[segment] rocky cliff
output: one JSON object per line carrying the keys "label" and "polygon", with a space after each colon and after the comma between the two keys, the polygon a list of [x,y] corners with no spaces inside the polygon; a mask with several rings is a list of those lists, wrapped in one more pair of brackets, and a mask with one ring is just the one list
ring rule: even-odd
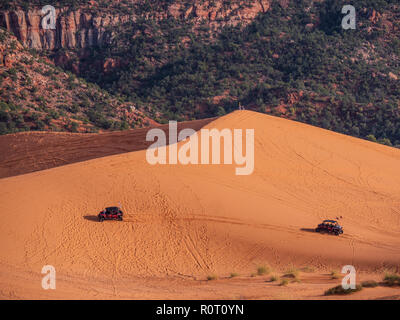
{"label": "rocky cliff", "polygon": [[41,9],[31,9],[28,11],[18,10],[2,12],[0,18],[0,26],[15,34],[19,41],[25,46],[29,48],[41,50],[52,50],[60,48],[83,48],[95,45],[100,45],[105,41],[106,35],[105,29],[108,26],[125,21],[130,17],[113,16],[109,15],[103,17],[88,13],[82,12],[81,10],[71,11],[65,8],[56,10],[57,14],[56,30],[42,30],[41,23],[42,16]]}
{"label": "rocky cliff", "polygon": [[[85,48],[96,45],[100,46],[109,39],[112,34],[112,26],[129,21],[134,22],[138,15],[133,9],[123,14],[117,11],[97,8],[92,4],[91,8],[87,6],[74,10],[66,7],[56,9],[57,18],[55,30],[43,30],[41,26],[43,15],[40,8],[31,8],[27,10],[20,9],[0,11],[0,26],[15,34],[19,41],[26,47],[39,50],[53,50],[62,48],[71,49]],[[245,23],[251,21],[258,13],[267,11],[270,6],[270,0],[238,0],[227,2],[222,0],[196,1],[183,1],[167,2],[167,10],[152,11],[152,15],[159,19],[172,16],[178,19],[186,19],[192,21],[195,25],[205,20],[212,25],[220,25],[228,23],[235,24],[239,22]],[[132,2],[141,2],[136,0]]]}

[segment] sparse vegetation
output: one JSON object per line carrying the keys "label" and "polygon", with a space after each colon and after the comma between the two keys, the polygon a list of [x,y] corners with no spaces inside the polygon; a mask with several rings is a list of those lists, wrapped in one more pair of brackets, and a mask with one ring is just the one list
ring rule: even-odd
{"label": "sparse vegetation", "polygon": [[400,284],[400,275],[393,273],[386,273],[383,280],[384,280],[384,284],[390,286],[399,286]]}
{"label": "sparse vegetation", "polygon": [[358,284],[355,289],[350,289],[352,288],[346,289],[344,289],[341,284],[337,286],[329,289],[326,292],[325,290],[325,295],[342,295],[351,294],[362,290],[362,286]]}
{"label": "sparse vegetation", "polygon": [[293,267],[291,267],[284,273],[283,278],[289,281],[290,278],[291,282],[301,282],[300,278],[299,277],[300,272],[297,268]]}
{"label": "sparse vegetation", "polygon": [[218,278],[218,276],[214,274],[210,274],[212,275],[208,275],[207,278],[208,281],[217,280]]}
{"label": "sparse vegetation", "polygon": [[289,280],[287,279],[282,279],[280,283],[280,286],[287,286],[289,284]]}
{"label": "sparse vegetation", "polygon": [[270,282],[274,282],[279,280],[279,277],[276,275],[271,275],[270,279],[269,280]]}
{"label": "sparse vegetation", "polygon": [[261,275],[265,275],[270,273],[271,271],[270,267],[265,265],[264,265],[257,267],[257,274],[261,276]]}
{"label": "sparse vegetation", "polygon": [[298,280],[299,274],[299,270],[293,267],[289,269],[285,272],[284,277],[291,278],[297,280]]}
{"label": "sparse vegetation", "polygon": [[238,277],[240,275],[237,273],[233,272],[230,274],[230,278]]}
{"label": "sparse vegetation", "polygon": [[304,267],[300,269],[302,272],[308,273],[312,273],[315,272],[315,269],[311,267],[307,266]]}
{"label": "sparse vegetation", "polygon": [[332,270],[330,274],[332,279],[338,279],[340,278],[340,274],[335,270]]}

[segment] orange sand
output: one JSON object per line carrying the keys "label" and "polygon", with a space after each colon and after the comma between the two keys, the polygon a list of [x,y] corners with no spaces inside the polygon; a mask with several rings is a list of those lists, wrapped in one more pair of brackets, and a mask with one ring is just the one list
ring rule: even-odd
{"label": "orange sand", "polygon": [[[324,290],[337,284],[341,280],[329,280],[328,272],[347,264],[353,264],[365,278],[376,277],[386,268],[397,268],[400,263],[400,150],[342,135],[303,124],[248,111],[238,111],[209,123],[206,128],[255,128],[255,170],[251,176],[235,176],[235,165],[179,165],[151,166],[146,163],[146,150],[105,157],[0,180],[0,297],[13,299],[28,298],[100,298],[157,298],[202,298],[319,299]],[[249,277],[260,264],[270,264],[279,274],[292,266],[315,268],[315,274],[301,273],[302,282],[283,287],[265,281],[268,277]],[[320,235],[310,231],[323,219],[340,217],[345,232],[343,236]],[[97,222],[95,216],[103,207],[120,204],[126,214],[124,222]],[[57,270],[57,289],[49,292],[41,288],[41,268],[49,263]],[[350,298],[378,298],[399,296],[400,289],[380,287],[363,290]],[[232,271],[241,274],[240,278],[203,281],[208,275],[213,274],[227,278]]]}

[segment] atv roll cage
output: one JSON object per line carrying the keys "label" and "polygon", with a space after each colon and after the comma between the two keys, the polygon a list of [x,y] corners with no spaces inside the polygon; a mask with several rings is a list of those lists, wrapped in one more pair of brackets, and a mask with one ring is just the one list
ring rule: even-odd
{"label": "atv roll cage", "polygon": [[117,220],[122,221],[123,219],[123,214],[122,210],[118,207],[108,207],[102,211],[98,214],[98,218],[100,222],[103,222],[105,220]]}
{"label": "atv roll cage", "polygon": [[321,233],[329,233],[337,235],[343,234],[343,229],[338,223],[336,220],[325,220],[320,224],[319,224],[315,230],[316,232]]}

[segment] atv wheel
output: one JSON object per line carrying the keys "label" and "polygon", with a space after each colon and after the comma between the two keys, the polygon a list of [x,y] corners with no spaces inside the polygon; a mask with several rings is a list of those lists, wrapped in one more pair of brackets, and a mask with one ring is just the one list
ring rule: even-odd
{"label": "atv wheel", "polygon": [[123,217],[121,216],[119,217],[118,218],[119,221],[123,221]]}
{"label": "atv wheel", "polygon": [[99,219],[99,222],[103,222],[104,220],[103,216],[102,218],[101,216]]}

